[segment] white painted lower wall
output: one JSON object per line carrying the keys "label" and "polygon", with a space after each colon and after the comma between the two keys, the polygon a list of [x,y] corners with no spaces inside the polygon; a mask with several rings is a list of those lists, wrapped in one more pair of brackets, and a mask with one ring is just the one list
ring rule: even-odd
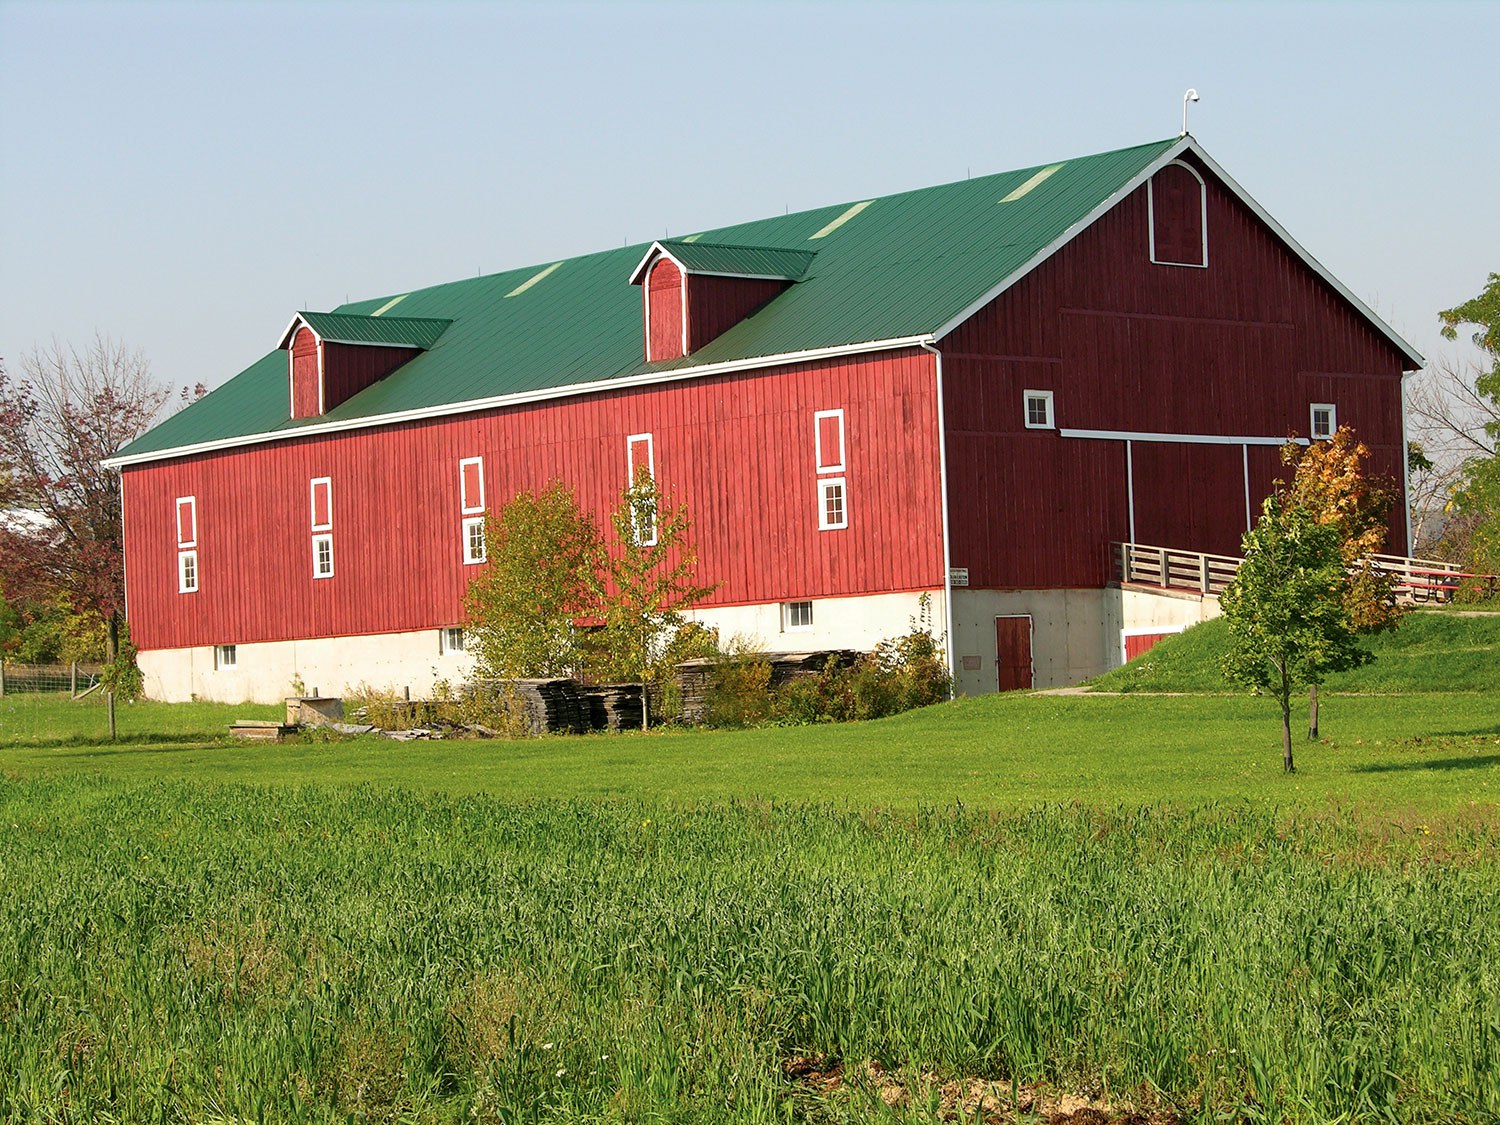
{"label": "white painted lower wall", "polygon": [[[427,698],[438,681],[461,682],[472,672],[473,657],[465,653],[444,652],[440,629],[413,632],[236,644],[234,668],[219,668],[213,646],[143,651],[138,656],[148,697],[167,701],[276,702],[295,694],[345,695],[362,686],[410,693],[412,698]],[[882,640],[904,633],[923,614],[920,593],[812,599],[812,625],[801,629],[785,628],[785,607],[780,603],[697,609],[686,616],[720,630],[721,644],[739,635],[773,653],[837,648],[871,650]],[[928,615],[933,634],[941,638],[946,624],[941,590],[931,591]]]}
{"label": "white painted lower wall", "polygon": [[474,658],[462,652],[443,652],[438,628],[411,632],[236,644],[234,668],[219,668],[213,646],[143,651],[137,656],[149,698],[176,702],[197,699],[232,703],[245,702],[275,703],[293,694],[345,695],[362,686],[410,692],[412,698],[426,698],[440,679],[458,683],[469,676]]}
{"label": "white painted lower wall", "polygon": [[[344,695],[364,686],[427,698],[438,681],[460,682],[470,674],[474,660],[467,653],[443,651],[440,629],[413,632],[237,644],[235,668],[219,668],[214,647],[146,651],[138,655],[148,697],[169,701],[277,702],[292,694]],[[954,590],[953,663],[958,694],[983,694],[998,688],[995,618],[1024,615],[1032,617],[1033,683],[1038,688],[1069,686],[1118,666],[1123,660],[1123,637],[1129,633],[1172,632],[1219,615],[1218,598],[1129,587],[1046,590]],[[812,624],[805,628],[789,627],[786,604],[775,603],[695,609],[686,616],[719,630],[722,644],[740,636],[772,653],[838,648],[870,651],[883,640],[905,633],[915,619],[944,643],[947,623],[942,589],[929,591],[925,615],[920,592],[812,600]]]}
{"label": "white painted lower wall", "polygon": [[761,645],[767,652],[798,652],[840,648],[869,651],[885,640],[908,632],[914,620],[928,627],[935,637],[942,638],[947,626],[942,589],[927,591],[928,605],[924,618],[921,592],[811,599],[813,621],[809,628],[789,628],[787,603],[774,603],[694,609],[684,616],[719,630],[720,645],[727,645],[737,636]]}

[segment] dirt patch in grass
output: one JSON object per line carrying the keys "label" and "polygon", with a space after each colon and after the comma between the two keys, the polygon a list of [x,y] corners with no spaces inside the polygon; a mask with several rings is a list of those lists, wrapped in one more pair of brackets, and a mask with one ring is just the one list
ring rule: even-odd
{"label": "dirt patch in grass", "polygon": [[1146,1109],[1106,1098],[1092,1098],[1059,1091],[1043,1085],[1019,1085],[976,1077],[943,1078],[931,1070],[915,1074],[892,1072],[873,1060],[850,1064],[821,1055],[793,1055],[782,1060],[783,1077],[800,1092],[828,1102],[872,1096],[891,1109],[924,1107],[936,1110],[940,1118],[990,1122],[1041,1121],[1053,1125],[1180,1125],[1182,1119],[1167,1109]]}

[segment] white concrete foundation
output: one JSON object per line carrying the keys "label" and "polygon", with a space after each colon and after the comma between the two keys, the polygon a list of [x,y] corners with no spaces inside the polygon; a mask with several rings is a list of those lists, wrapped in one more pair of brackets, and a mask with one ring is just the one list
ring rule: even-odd
{"label": "white concrete foundation", "polygon": [[[441,629],[413,632],[235,644],[235,667],[224,668],[213,646],[140,652],[139,658],[148,697],[165,701],[278,702],[288,696],[317,693],[341,697],[360,687],[409,692],[412,698],[428,698],[438,680],[459,683],[471,674],[474,659],[468,653],[443,651]],[[881,641],[907,632],[913,619],[923,620],[920,593],[812,600],[812,624],[796,628],[781,603],[697,609],[685,616],[719,629],[722,645],[740,636],[770,652],[792,652],[834,648],[871,650]],[[931,591],[927,624],[941,641],[946,623],[941,590]]]}
{"label": "white concrete foundation", "polygon": [[1218,598],[1146,589],[1109,587],[1048,590],[954,590],[955,686],[958,694],[979,694],[998,690],[997,617],[1030,616],[1034,688],[1071,686],[1123,664],[1124,635],[1151,632],[1174,632],[1219,615]]}
{"label": "white concrete foundation", "polygon": [[474,658],[463,652],[441,652],[440,629],[414,632],[235,644],[235,667],[221,667],[214,646],[140,652],[138,659],[149,698],[177,702],[197,699],[232,703],[245,702],[276,703],[291,695],[343,696],[362,686],[410,692],[413,698],[426,698],[440,679],[456,683],[469,677]]}

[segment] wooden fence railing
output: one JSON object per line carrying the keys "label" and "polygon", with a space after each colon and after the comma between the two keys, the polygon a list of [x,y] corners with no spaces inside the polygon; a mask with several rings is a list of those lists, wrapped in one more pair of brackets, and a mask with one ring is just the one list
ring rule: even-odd
{"label": "wooden fence railing", "polygon": [[[1117,579],[1126,584],[1152,586],[1163,589],[1217,596],[1233,578],[1242,560],[1237,557],[1223,556],[1134,543],[1113,543],[1112,548]],[[1439,561],[1379,554],[1372,557],[1377,568],[1396,575],[1396,593],[1399,601],[1412,603],[1447,602],[1461,587],[1471,584],[1492,595],[1500,592],[1500,575],[1477,574],[1466,572],[1456,565]]]}

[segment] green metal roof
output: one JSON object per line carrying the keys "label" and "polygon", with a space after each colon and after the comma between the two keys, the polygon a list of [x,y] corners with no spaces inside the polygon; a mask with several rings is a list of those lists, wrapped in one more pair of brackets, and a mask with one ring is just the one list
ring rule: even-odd
{"label": "green metal roof", "polygon": [[[709,262],[761,273],[805,263],[799,279],[757,312],[686,358],[645,365],[640,297],[627,281],[652,244],[643,244],[347,304],[330,314],[302,314],[338,323],[340,339],[357,323],[428,340],[425,352],[318,418],[291,420],[285,352],[273,352],[121,450],[117,457],[130,458],[270,433],[289,436],[304,428],[499,398],[565,392],[566,388],[676,369],[933,334],[951,327],[1005,282],[1034,266],[1042,254],[1182,143],[1176,138],[1112,152],[720,228],[669,243],[673,255],[707,270]],[[374,316],[398,301],[402,317]],[[448,326],[429,338],[430,327],[393,329],[395,325]]]}
{"label": "green metal roof", "polygon": [[657,243],[691,273],[721,274],[743,277],[779,278],[796,281],[803,277],[813,263],[816,250],[780,249],[702,241],[663,240]]}
{"label": "green metal roof", "polygon": [[324,341],[360,344],[378,344],[413,347],[423,349],[430,348],[451,324],[452,320],[441,318],[398,317],[302,311],[297,314]]}

